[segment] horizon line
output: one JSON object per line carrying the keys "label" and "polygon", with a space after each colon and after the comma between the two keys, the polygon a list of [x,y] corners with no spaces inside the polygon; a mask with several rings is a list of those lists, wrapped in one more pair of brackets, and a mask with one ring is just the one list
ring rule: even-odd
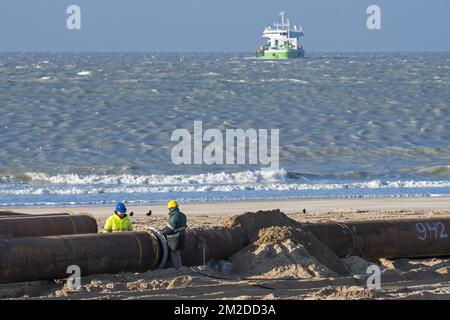
{"label": "horizon line", "polygon": [[[102,51],[98,50],[84,50],[80,51],[70,50],[0,50],[0,54],[11,53],[18,53],[22,54],[27,53],[48,53],[52,54],[65,53],[78,53],[82,54],[87,53],[113,53],[129,53],[133,54],[138,53],[161,54],[254,54],[254,51],[181,51],[167,50],[169,51],[157,50],[153,51],[147,50],[135,50],[137,51],[129,50],[119,50],[115,51],[111,50]],[[334,50],[336,51],[328,50],[307,51],[307,53],[313,53],[311,54],[322,53],[450,53],[450,49],[444,49],[442,50],[390,50],[356,51]]]}

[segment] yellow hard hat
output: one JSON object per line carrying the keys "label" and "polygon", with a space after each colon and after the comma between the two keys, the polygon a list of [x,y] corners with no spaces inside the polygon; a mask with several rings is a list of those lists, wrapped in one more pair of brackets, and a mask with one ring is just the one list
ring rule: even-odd
{"label": "yellow hard hat", "polygon": [[174,208],[178,208],[178,203],[174,200],[170,200],[168,203],[167,208],[169,209]]}

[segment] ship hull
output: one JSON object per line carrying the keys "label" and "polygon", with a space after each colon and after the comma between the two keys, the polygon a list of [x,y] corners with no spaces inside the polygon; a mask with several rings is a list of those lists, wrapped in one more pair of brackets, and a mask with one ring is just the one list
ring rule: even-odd
{"label": "ship hull", "polygon": [[257,55],[257,58],[260,59],[279,60],[277,59],[291,59],[304,58],[305,54],[304,48],[300,48],[296,50],[291,49],[281,50],[266,50]]}

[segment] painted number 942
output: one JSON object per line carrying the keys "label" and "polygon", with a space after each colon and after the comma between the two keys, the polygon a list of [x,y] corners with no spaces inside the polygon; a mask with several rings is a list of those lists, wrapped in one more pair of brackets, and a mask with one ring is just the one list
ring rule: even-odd
{"label": "painted number 942", "polygon": [[419,239],[422,240],[430,239],[433,240],[439,240],[443,239],[448,238],[448,235],[446,231],[445,225],[441,222],[419,222],[417,223],[416,224],[416,228],[419,234]]}

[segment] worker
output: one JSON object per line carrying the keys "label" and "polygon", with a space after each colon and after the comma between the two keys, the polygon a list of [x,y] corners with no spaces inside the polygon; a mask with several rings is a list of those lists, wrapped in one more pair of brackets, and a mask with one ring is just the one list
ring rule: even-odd
{"label": "worker", "polygon": [[132,231],[132,224],[131,220],[127,214],[126,215],[127,209],[123,202],[119,202],[116,206],[114,214],[107,219],[104,228],[104,232],[121,232]]}
{"label": "worker", "polygon": [[185,214],[179,210],[178,203],[174,200],[169,200],[167,207],[169,211],[168,216],[168,221],[166,227],[161,231],[166,237],[170,253],[172,265],[175,269],[179,269],[182,265],[180,250],[184,249],[185,235],[185,230],[187,227],[187,220]]}

